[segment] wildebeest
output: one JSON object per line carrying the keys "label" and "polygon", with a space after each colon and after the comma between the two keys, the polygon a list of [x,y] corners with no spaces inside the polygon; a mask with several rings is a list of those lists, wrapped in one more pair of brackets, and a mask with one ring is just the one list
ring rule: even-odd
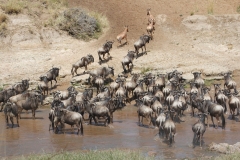
{"label": "wildebeest", "polygon": [[72,94],[70,93],[76,92],[76,89],[72,86],[71,86],[66,89],[68,90],[58,91],[58,90],[54,92],[53,91],[54,96],[58,96],[61,100],[66,100],[68,98],[70,98],[68,97]]}
{"label": "wildebeest", "polygon": [[166,139],[167,140],[169,140],[169,145],[171,146],[174,141],[174,137],[176,133],[176,128],[174,123],[172,119],[172,114],[175,112],[171,110],[169,111],[167,111],[166,114],[166,119],[163,125],[164,135],[165,133]]}
{"label": "wildebeest", "polygon": [[159,115],[158,116],[156,119],[156,124],[159,129],[159,135],[161,136],[165,135],[164,134],[163,126],[166,120],[166,114],[165,114],[163,109],[159,109],[161,110],[157,111]]}
{"label": "wildebeest", "polygon": [[192,72],[192,73],[194,76],[194,83],[195,83],[197,88],[199,89],[200,87],[201,89],[204,84],[204,81],[201,76],[202,73],[200,72]]}
{"label": "wildebeest", "polygon": [[97,98],[102,99],[107,98],[105,97],[110,97],[111,96],[110,89],[108,87],[104,87],[103,89],[102,87],[102,92],[98,93],[96,96]]}
{"label": "wildebeest", "polygon": [[[32,118],[35,119],[35,111],[37,110],[38,106],[38,96],[36,95],[31,95],[26,98],[27,99],[20,100],[15,103],[19,108],[19,112],[21,113],[23,109],[29,111],[27,110],[32,110]],[[21,120],[21,115],[20,118]]]}
{"label": "wildebeest", "polygon": [[157,74],[157,77],[155,81],[155,86],[159,87],[160,90],[163,91],[163,89],[165,86],[165,74]]}
{"label": "wildebeest", "polygon": [[14,85],[11,87],[15,89],[17,95],[18,94],[23,93],[25,91],[29,88],[29,83],[30,79],[26,79],[22,80],[22,82],[14,84]]}
{"label": "wildebeest", "polygon": [[56,83],[55,84],[56,86],[57,81],[56,79],[59,75],[59,70],[62,68],[52,67],[52,69],[51,69],[43,75],[40,76],[40,80],[42,80],[42,77],[46,76],[49,82],[50,80],[51,82],[51,89],[52,87],[52,83],[53,79]]}
{"label": "wildebeest", "polygon": [[149,42],[151,38],[149,35],[144,35],[140,36],[139,40],[134,43],[134,46],[136,54],[136,60],[138,57],[139,49],[142,48],[142,54],[143,52],[143,46],[145,48],[145,52],[147,55],[146,48],[146,43],[150,43]]}
{"label": "wildebeest", "polygon": [[107,106],[106,108],[106,105],[101,105],[101,104],[99,105],[95,103],[90,103],[87,99],[86,101],[85,99],[83,104],[85,109],[89,114],[89,123],[90,125],[93,117],[94,120],[96,125],[97,123],[98,125],[98,120],[97,122],[96,117],[104,117],[105,119],[104,125],[107,126],[110,122],[110,112]]}
{"label": "wildebeest", "polygon": [[5,106],[4,111],[6,123],[6,127],[8,128],[8,117],[9,117],[12,124],[12,129],[14,125],[13,121],[13,117],[16,117],[18,127],[21,127],[19,126],[19,122],[18,120],[19,116],[20,112],[19,114],[19,108],[14,104],[16,103],[7,102]]}
{"label": "wildebeest", "polygon": [[126,91],[126,95],[128,99],[129,97],[128,96],[131,91],[133,97],[133,91],[137,86],[137,81],[140,76],[140,74],[131,74],[132,76],[130,81],[126,81],[125,87]]}
{"label": "wildebeest", "polygon": [[85,67],[85,70],[87,70],[87,66],[92,63],[94,62],[94,57],[90,54],[86,55],[88,56],[83,57],[75,63],[72,65],[71,73],[73,77],[74,76],[74,72],[77,74],[75,75],[79,75],[77,73],[77,69],[80,68]]}
{"label": "wildebeest", "polygon": [[2,112],[3,108],[3,107],[10,97],[15,96],[17,94],[15,89],[13,88],[10,88],[6,89],[0,92],[0,104],[2,101],[0,112]]}
{"label": "wildebeest", "polygon": [[58,124],[60,121],[62,128],[62,129],[65,134],[65,127],[64,123],[71,125],[71,126],[74,130],[73,125],[76,125],[78,130],[77,133],[78,135],[80,130],[81,131],[81,135],[83,135],[83,119],[81,114],[76,112],[69,111],[65,109],[62,109],[57,107],[54,111],[55,115],[54,121],[55,129],[55,133],[57,133],[58,129]]}
{"label": "wildebeest", "polygon": [[232,72],[228,72],[223,74],[225,82],[224,83],[224,90],[226,87],[229,91],[230,93],[231,89],[234,89],[234,92],[237,93],[237,89],[236,91],[237,86],[235,81],[231,79],[233,78],[231,76]]}
{"label": "wildebeest", "polygon": [[228,102],[231,115],[232,115],[232,119],[235,119],[235,109],[237,109],[236,117],[237,116],[239,116],[240,102],[240,101],[237,97],[236,95],[239,93],[225,93],[227,94],[229,99]]}
{"label": "wildebeest", "polygon": [[38,85],[38,91],[39,89],[41,93],[45,96],[45,93],[46,91],[48,96],[49,85],[48,87],[48,81],[49,83],[47,76],[42,76],[41,79],[41,81]]}
{"label": "wildebeest", "polygon": [[224,113],[226,113],[227,109],[227,104],[226,106],[227,99],[228,99],[224,93],[224,90],[220,88],[220,84],[214,84],[215,91],[214,102],[219,104],[223,106],[224,108]]}
{"label": "wildebeest", "polygon": [[102,61],[101,54],[103,57],[103,59],[105,59],[105,55],[107,52],[109,57],[110,55],[109,51],[110,51],[112,47],[112,43],[113,45],[114,41],[106,41],[106,43],[104,43],[102,47],[98,49],[99,62],[100,61]]}
{"label": "wildebeest", "polygon": [[[142,125],[143,125],[143,117],[147,119],[148,122],[150,117],[150,119],[149,128],[152,122],[152,118],[153,110],[149,107],[143,104],[142,100],[136,99],[136,103],[138,107],[137,114],[138,112],[138,118],[139,126]],[[140,117],[142,117],[141,121],[140,122]]]}
{"label": "wildebeest", "polygon": [[[220,123],[219,119],[221,116],[222,124],[222,129],[225,129],[225,125],[226,125],[224,114],[224,110],[223,106],[220,105],[212,102],[209,100],[203,100],[201,101],[203,102],[199,103],[202,113],[208,113],[210,114],[213,125],[215,128],[214,120],[213,122],[213,117],[217,117],[216,118],[218,122],[216,127],[217,129]],[[207,122],[208,124],[208,119]],[[208,125],[209,127],[209,124]]]}
{"label": "wildebeest", "polygon": [[127,72],[126,68],[124,67],[127,66],[128,67],[128,71],[130,71],[130,67],[129,67],[131,63],[131,68],[133,68],[133,61],[135,57],[135,52],[133,51],[128,51],[128,54],[125,56],[124,57],[121,63],[122,63],[122,66],[125,73]]}
{"label": "wildebeest", "polygon": [[194,132],[193,143],[193,144],[195,148],[195,144],[199,142],[200,142],[200,148],[202,145],[202,140],[203,134],[204,134],[206,130],[205,121],[205,116],[207,116],[207,114],[205,113],[200,113],[198,114],[199,118],[198,122],[195,123],[192,127],[192,131]]}
{"label": "wildebeest", "polygon": [[121,46],[121,43],[122,45],[121,40],[126,39],[126,44],[128,44],[127,39],[127,33],[129,30],[128,31],[128,26],[125,26],[125,28],[123,32],[121,32],[118,36],[117,34],[117,39]]}

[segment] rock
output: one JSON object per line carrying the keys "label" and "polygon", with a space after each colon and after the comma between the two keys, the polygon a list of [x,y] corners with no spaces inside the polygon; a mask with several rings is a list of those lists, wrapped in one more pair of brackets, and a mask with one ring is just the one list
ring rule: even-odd
{"label": "rock", "polygon": [[76,76],[72,78],[71,83],[74,84],[78,84],[78,83],[82,84],[86,84],[87,82],[88,77],[89,79],[89,75],[87,74],[83,74],[85,75]]}
{"label": "rock", "polygon": [[43,101],[43,105],[47,105],[52,103],[53,101],[53,97],[51,96],[46,97]]}

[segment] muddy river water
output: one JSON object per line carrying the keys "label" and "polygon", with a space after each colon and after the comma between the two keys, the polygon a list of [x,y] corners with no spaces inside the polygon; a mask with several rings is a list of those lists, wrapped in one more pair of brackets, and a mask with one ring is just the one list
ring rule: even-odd
{"label": "muddy river water", "polygon": [[[171,148],[157,136],[158,130],[153,128],[148,128],[145,120],[146,126],[138,126],[137,109],[134,105],[128,105],[123,110],[114,112],[114,122],[112,127],[97,126],[84,124],[84,136],[79,136],[69,130],[66,134],[55,134],[51,131],[48,131],[49,124],[48,115],[49,109],[39,109],[36,113],[36,119],[34,120],[30,119],[31,114],[23,113],[22,115],[23,119],[20,120],[20,128],[17,127],[6,129],[5,125],[4,114],[0,112],[0,157],[18,156],[33,153],[51,152],[65,150],[71,151],[76,150],[87,150],[120,148],[127,149],[140,149],[146,154],[150,151],[155,153],[158,158],[172,159],[193,158],[204,156],[214,156],[218,153],[208,151],[207,146],[212,142],[220,143],[225,142],[231,144],[233,144],[240,140],[239,133],[239,127],[240,123],[229,119],[230,115],[225,115],[226,119],[226,129],[222,130],[221,128],[215,129],[211,126],[212,122],[204,135],[204,144],[202,149],[198,146],[193,149],[191,145],[192,139],[193,138],[192,125],[197,121],[197,117],[191,117],[190,112],[185,112],[185,116],[183,118],[186,122],[176,123],[177,133],[174,144]],[[66,125],[67,129],[71,126]]]}

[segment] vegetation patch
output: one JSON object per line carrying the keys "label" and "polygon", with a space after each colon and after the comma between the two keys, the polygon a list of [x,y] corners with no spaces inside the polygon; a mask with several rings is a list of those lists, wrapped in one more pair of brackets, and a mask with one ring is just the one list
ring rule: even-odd
{"label": "vegetation patch", "polygon": [[24,2],[20,0],[11,0],[7,1],[8,2],[2,4],[1,7],[5,12],[5,13],[10,14],[17,14],[21,13],[24,7]]}
{"label": "vegetation patch", "polygon": [[208,3],[208,7],[207,8],[208,14],[213,14],[213,2],[214,4],[213,0],[209,0]]}
{"label": "vegetation patch", "polygon": [[142,153],[136,151],[122,150],[112,149],[114,150],[95,151],[90,151],[82,152],[84,151],[76,152],[64,152],[48,154],[34,155],[18,157],[17,159],[20,160],[43,160],[47,159],[56,160],[63,160],[67,159],[76,160],[82,159],[81,160],[123,160],[149,160],[154,158],[152,157],[144,157],[142,154]]}
{"label": "vegetation patch", "polygon": [[83,9],[79,8],[71,8],[64,11],[61,16],[59,16],[56,22],[58,27],[62,30],[66,31],[72,36],[78,39],[86,40],[87,41],[94,38],[98,38],[101,33],[102,33],[102,29],[106,24],[104,19],[103,21],[99,20],[102,19],[102,16],[97,14],[98,13],[87,14]]}
{"label": "vegetation patch", "polygon": [[6,14],[2,13],[0,13],[0,36],[5,36],[6,35],[7,27],[7,20],[8,18]]}
{"label": "vegetation patch", "polygon": [[240,15],[240,4],[237,8],[237,11]]}
{"label": "vegetation patch", "polygon": [[204,80],[206,86],[208,86],[208,87],[213,85],[215,82],[215,80]]}
{"label": "vegetation patch", "polygon": [[152,70],[151,69],[150,67],[143,67],[141,70],[141,74],[144,74]]}

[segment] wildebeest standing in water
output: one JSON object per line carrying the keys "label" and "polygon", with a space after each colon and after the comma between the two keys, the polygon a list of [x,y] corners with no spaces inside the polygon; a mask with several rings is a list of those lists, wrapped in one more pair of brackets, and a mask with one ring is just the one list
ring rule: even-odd
{"label": "wildebeest standing in water", "polygon": [[13,121],[13,117],[16,117],[18,127],[20,127],[19,124],[19,120],[18,122],[20,112],[18,108],[15,104],[16,103],[7,102],[5,106],[4,111],[6,123],[6,128],[8,128],[8,119],[9,117],[12,124],[12,129],[14,125]]}

